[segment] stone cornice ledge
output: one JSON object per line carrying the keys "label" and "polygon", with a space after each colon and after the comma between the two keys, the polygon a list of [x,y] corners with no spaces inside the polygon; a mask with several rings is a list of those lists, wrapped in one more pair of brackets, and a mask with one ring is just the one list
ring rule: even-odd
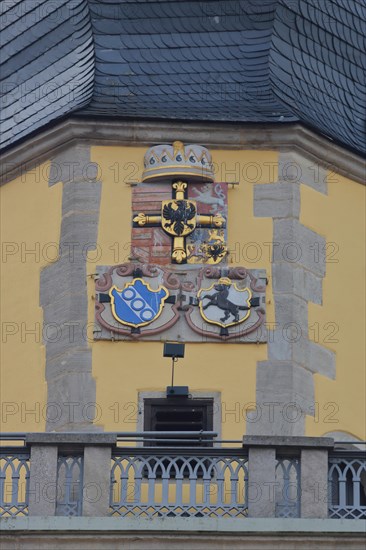
{"label": "stone cornice ledge", "polygon": [[248,435],[243,437],[243,447],[276,447],[307,448],[320,449],[327,448],[332,449],[334,446],[334,439],[327,437],[317,437],[295,436],[262,436]]}
{"label": "stone cornice ledge", "polygon": [[184,142],[199,143],[213,149],[241,149],[294,151],[300,153],[311,161],[327,167],[333,171],[361,183],[365,183],[366,161],[360,156],[336,144],[328,139],[297,123],[280,125],[258,124],[203,123],[179,122],[170,120],[164,121],[116,121],[101,119],[74,118],[73,117],[62,121],[22,142],[3,153],[1,160],[0,184],[10,181],[38,164],[51,158],[61,151],[78,143],[97,145],[149,146],[153,144],[180,140]]}
{"label": "stone cornice ledge", "polygon": [[112,533],[131,532],[137,533],[146,532],[177,533],[181,532],[202,533],[213,532],[217,534],[227,533],[238,536],[247,533],[269,535],[275,533],[284,535],[295,534],[310,534],[324,536],[331,534],[354,536],[365,534],[366,520],[305,519],[277,518],[247,518],[240,520],[233,518],[156,518],[152,520],[148,518],[92,517],[64,517],[60,516],[44,517],[28,517],[1,518],[0,525],[3,532],[44,532],[62,532],[112,534]]}
{"label": "stone cornice ledge", "polygon": [[79,444],[84,446],[93,445],[114,445],[117,441],[117,434],[111,433],[93,433],[83,432],[79,433],[77,432],[73,433],[57,432],[47,432],[43,433],[28,433],[26,436],[26,444],[43,445],[52,445],[75,444]]}

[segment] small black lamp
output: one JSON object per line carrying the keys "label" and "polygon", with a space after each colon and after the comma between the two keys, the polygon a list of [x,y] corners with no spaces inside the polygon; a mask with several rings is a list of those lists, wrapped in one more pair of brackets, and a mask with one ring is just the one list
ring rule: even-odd
{"label": "small black lamp", "polygon": [[170,357],[172,360],[172,373],[171,386],[168,386],[166,392],[166,397],[188,397],[189,394],[189,390],[188,386],[174,386],[174,370],[175,364],[179,358],[184,358],[185,344],[181,343],[171,342],[165,342],[164,345],[163,357]]}

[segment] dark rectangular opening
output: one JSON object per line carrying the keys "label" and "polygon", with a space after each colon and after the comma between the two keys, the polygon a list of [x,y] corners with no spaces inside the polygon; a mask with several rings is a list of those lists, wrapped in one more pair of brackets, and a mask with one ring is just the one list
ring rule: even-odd
{"label": "dark rectangular opening", "polygon": [[[213,398],[208,398],[204,399],[184,398],[172,397],[174,398],[148,399],[144,399],[144,430],[147,431],[172,432],[201,431],[213,431]],[[180,448],[197,446],[202,447],[212,447],[214,442],[197,439],[197,442],[192,442],[192,436],[182,437],[177,440],[177,437],[169,436],[166,441],[159,441],[155,442],[151,441],[145,442],[145,446],[154,446],[162,448],[167,447],[176,447]],[[183,475],[185,478],[189,477],[189,467],[183,469]],[[197,477],[203,477],[203,471],[200,466],[197,471]],[[157,478],[162,477],[162,469],[158,468],[156,472]],[[177,460],[178,468],[183,464],[183,460]],[[174,468],[171,471],[171,478],[175,477]],[[164,461],[164,467],[168,467],[169,461]],[[175,440],[173,444],[168,439],[173,437]],[[194,468],[194,457],[191,464]],[[165,436],[159,436],[160,440]],[[181,453],[184,454],[183,448]],[[147,475],[146,469],[144,474]]]}
{"label": "dark rectangular opening", "polygon": [[[213,398],[202,399],[169,397],[158,399],[144,399],[144,431],[157,431],[161,432],[168,431],[174,432],[195,431],[213,431]],[[149,442],[149,445],[160,446],[194,446],[196,443],[186,442],[183,437],[182,440],[173,444],[169,444],[169,440],[166,442]],[[212,442],[207,442],[204,446],[212,446]],[[192,436],[185,439],[192,439]]]}

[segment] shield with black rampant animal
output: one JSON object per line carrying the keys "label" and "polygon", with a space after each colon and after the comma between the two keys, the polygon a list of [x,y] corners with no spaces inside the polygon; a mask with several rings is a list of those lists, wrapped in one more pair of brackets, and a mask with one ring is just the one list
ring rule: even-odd
{"label": "shield with black rampant animal", "polygon": [[199,307],[201,315],[206,322],[225,328],[239,324],[245,321],[250,316],[250,312],[252,293],[249,288],[238,288],[237,284],[233,282],[227,277],[222,277],[208,288],[201,288],[198,293]]}

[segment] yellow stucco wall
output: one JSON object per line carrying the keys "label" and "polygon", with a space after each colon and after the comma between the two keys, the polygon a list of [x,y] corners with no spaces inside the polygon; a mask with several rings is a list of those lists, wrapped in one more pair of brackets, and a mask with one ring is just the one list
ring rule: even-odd
{"label": "yellow stucco wall", "polygon": [[1,429],[6,432],[17,431],[43,431],[45,427],[45,413],[44,409],[47,399],[47,391],[45,379],[45,351],[42,341],[43,313],[39,301],[40,272],[55,256],[57,252],[56,247],[49,243],[59,243],[61,219],[62,188],[60,184],[48,188],[49,163],[46,162],[0,188],[1,230],[2,251],[1,264],[1,325],[2,329],[0,378],[1,382]]}
{"label": "yellow stucco wall", "polygon": [[[170,382],[170,361],[162,358],[163,344],[147,342],[140,344],[136,342],[97,342],[93,344],[93,374],[97,383],[97,399],[100,415],[99,424],[103,425],[105,430],[132,430],[136,429],[137,396],[140,391],[163,391]],[[241,344],[187,344],[185,358],[177,364],[175,384],[188,385],[191,391],[221,392],[222,434],[224,438],[240,438],[245,430],[246,407],[252,408],[255,401],[256,362],[267,358],[267,345]],[[272,152],[234,151],[212,151],[217,181],[239,181],[239,185],[229,190],[229,245],[233,264],[266,269],[270,276],[270,262],[269,247],[263,244],[272,242],[272,220],[253,218],[253,187],[255,183],[268,183],[276,180],[277,153]],[[143,167],[142,161],[146,148],[92,147],[91,159],[99,165],[103,180],[98,240],[99,250],[103,254],[98,263],[108,265],[116,264],[116,250],[119,249],[118,262],[127,261],[131,226],[131,188],[125,183],[132,180],[139,181]],[[273,319],[272,302],[268,306],[268,318]],[[91,321],[94,313],[92,303],[88,316]],[[88,270],[93,273],[94,263],[89,262]],[[271,286],[269,285],[268,298],[271,302]]]}
{"label": "yellow stucco wall", "polygon": [[[328,181],[328,195],[323,195],[305,185],[301,186],[301,222],[326,238],[328,243],[335,243],[336,247],[329,247],[323,291],[323,306],[309,304],[310,338],[337,352],[336,381],[315,374],[315,398],[319,408],[315,419],[307,418],[307,435],[322,435],[327,432],[342,431],[365,439],[365,313],[364,306],[365,254],[363,246],[365,229],[365,188],[359,184],[334,175]],[[26,414],[26,410],[34,408],[41,411],[46,402],[45,359],[41,336],[25,335],[25,329],[42,326],[43,317],[39,302],[40,270],[50,262],[42,251],[47,243],[59,241],[61,218],[62,186],[58,184],[49,188],[47,182],[48,162],[37,169],[3,186],[0,191],[1,209],[1,236],[3,243],[15,243],[15,248],[7,247],[1,263],[1,311],[2,333],[1,370],[1,394],[4,412],[8,412],[7,421],[1,423],[3,431],[39,431],[44,429],[44,420],[41,413],[36,415]],[[115,342],[92,342],[93,374],[96,380],[99,415],[96,422],[107,430],[135,430],[137,415],[137,393],[143,391],[162,391],[170,382],[170,361],[162,357],[162,343]],[[277,179],[277,152],[247,151],[212,151],[217,170],[216,181],[240,181],[240,185],[229,189],[229,238],[232,264],[266,269],[269,279],[267,291],[267,320],[274,321],[269,244],[272,240],[272,220],[264,218],[255,218],[253,214],[253,187],[255,183],[269,183]],[[245,416],[242,409],[255,402],[256,362],[267,359],[267,346],[251,344],[188,344],[186,348],[186,357],[177,364],[176,384],[188,384],[192,391],[220,391],[222,398],[222,434],[224,438],[239,439],[245,431]],[[114,265],[128,260],[131,225],[131,188],[126,182],[140,180],[145,147],[92,147],[91,160],[98,163],[102,186],[101,206],[98,235],[98,251],[90,251],[87,271],[94,274],[96,265]],[[89,306],[89,321],[92,327],[94,315],[94,282],[91,276],[88,280]],[[39,256],[25,255],[25,251],[36,247]],[[15,332],[4,335],[4,330]]]}
{"label": "yellow stucco wall", "polygon": [[309,334],[311,339],[336,352],[336,379],[332,380],[320,375],[315,375],[315,400],[317,404],[317,415],[313,418],[307,416],[307,435],[322,435],[326,433],[343,431],[362,440],[366,440],[366,406],[365,402],[366,382],[365,353],[365,277],[365,187],[332,172],[328,174],[328,195],[323,195],[305,186],[301,186],[301,222],[325,237],[327,242],[326,276],[323,282],[323,305],[309,304]]}

